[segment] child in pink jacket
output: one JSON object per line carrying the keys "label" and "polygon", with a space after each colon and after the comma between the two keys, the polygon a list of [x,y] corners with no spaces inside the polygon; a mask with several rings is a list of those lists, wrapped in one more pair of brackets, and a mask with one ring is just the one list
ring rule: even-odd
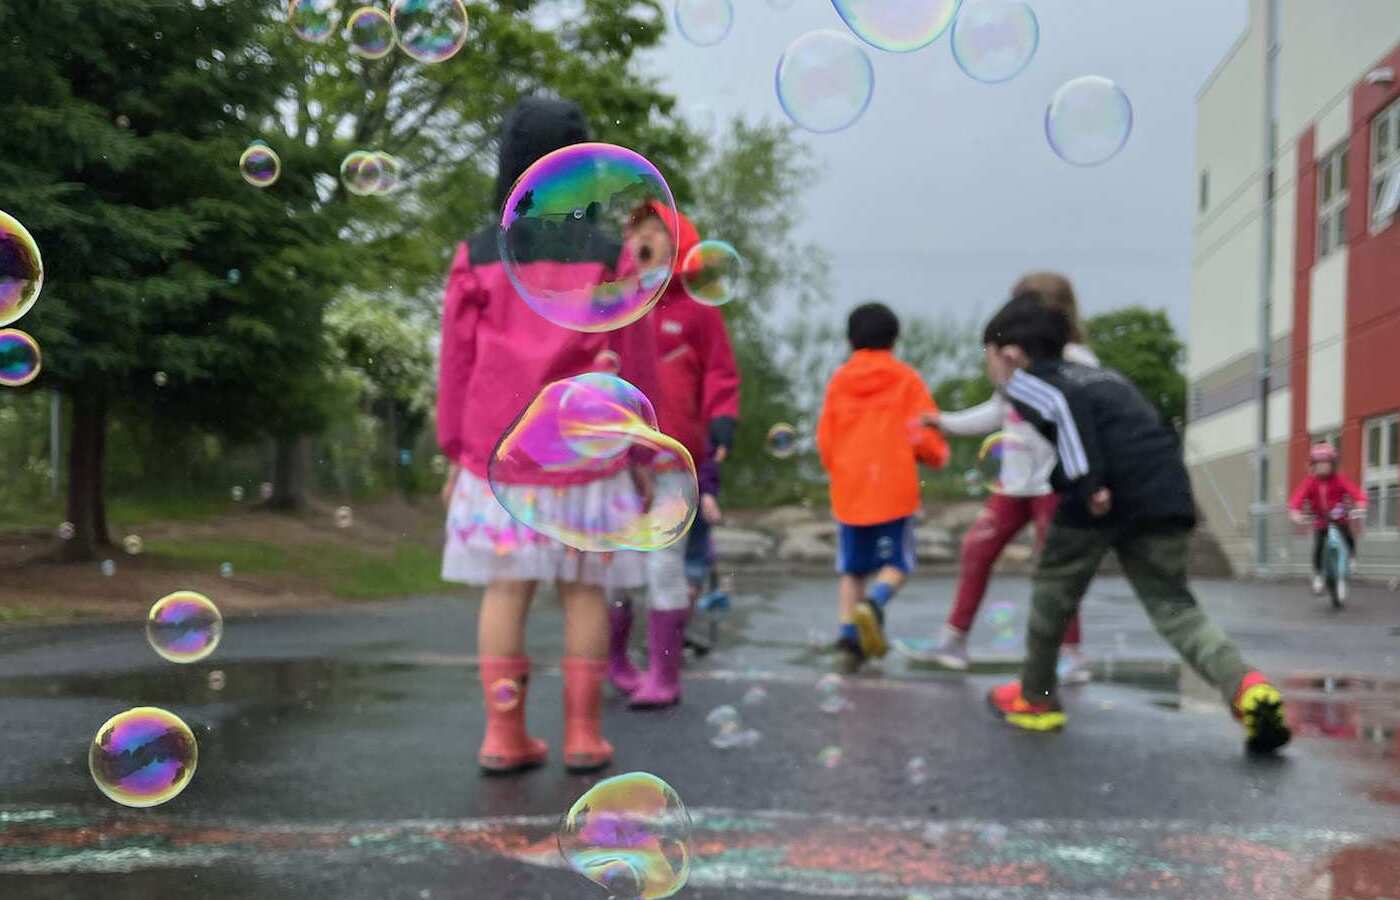
{"label": "child in pink jacket", "polygon": [[[453,465],[444,491],[449,507],[442,573],[445,580],[486,586],[478,621],[478,655],[487,725],[478,761],[487,772],[509,772],[543,763],[548,752],[545,743],[528,735],[524,720],[530,662],[523,645],[526,614],[539,581],[556,581],[565,612],[564,705],[564,763],[570,770],[587,771],[608,765],[613,749],[599,732],[601,686],[605,676],[608,629],[604,584],[643,584],[642,555],[580,553],[517,522],[498,501],[488,481],[488,463],[497,441],[544,386],[563,378],[598,370],[616,371],[650,397],[656,393],[656,349],[651,323],[645,320],[610,333],[581,333],[550,323],[520,299],[500,261],[496,227],[491,224],[458,247],[447,284],[443,316],[437,415],[439,445]],[[504,487],[527,492],[543,517],[584,520],[650,491],[650,469],[625,454],[605,472],[531,474],[529,483]],[[500,145],[498,203],[530,164],[553,150],[589,139],[582,111],[571,102],[530,98],[520,102],[506,118]],[[604,282],[620,265],[615,246],[609,258],[564,261],[536,260],[528,265],[582,268],[586,271],[562,273],[564,280]]]}

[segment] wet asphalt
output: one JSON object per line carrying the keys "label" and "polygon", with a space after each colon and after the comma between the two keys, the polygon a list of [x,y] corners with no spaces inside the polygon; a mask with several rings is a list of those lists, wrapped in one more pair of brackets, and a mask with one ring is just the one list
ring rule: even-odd
{"label": "wet asphalt", "polygon": [[[815,683],[829,669],[835,585],[823,578],[747,579],[741,574],[714,652],[688,665],[683,704],[663,712],[635,713],[610,696],[604,725],[618,752],[610,773],[649,770],[672,783],[695,815],[694,870],[682,896],[701,897],[1367,897],[1365,883],[1400,877],[1400,593],[1361,585],[1347,611],[1334,614],[1297,584],[1202,582],[1198,596],[1258,665],[1285,683],[1301,737],[1279,760],[1250,760],[1241,753],[1239,728],[1205,692],[1181,675],[1121,579],[1100,579],[1084,607],[1086,643],[1099,680],[1064,692],[1070,727],[1051,736],[1011,733],[987,714],[984,692],[1015,669],[1015,639],[980,626],[972,646],[980,664],[969,676],[928,671],[893,657],[844,683],[845,711],[823,713]],[[482,778],[473,763],[482,723],[472,652],[475,595],[444,596],[229,621],[218,653],[192,666],[165,664],[148,648],[140,625],[77,625],[0,630],[0,898],[350,898],[603,897],[604,893],[560,866],[552,838],[557,818],[596,778],[566,775],[559,766],[561,619],[547,595],[537,602],[529,639],[537,667],[528,702],[531,728],[551,742],[556,762],[517,778]],[[134,705],[162,705],[185,718],[200,741],[199,771],[183,795],[153,810],[125,810],[101,797],[86,771],[86,744],[108,716]],[[931,637],[951,601],[951,579],[913,581],[890,614],[893,636]],[[751,748],[716,750],[705,713],[729,702],[761,736]],[[1018,635],[1030,586],[1024,579],[1004,579],[992,597],[1014,605]],[[829,769],[818,756],[837,748],[842,761]],[[756,685],[767,695],[749,706],[741,698]],[[928,775],[910,776],[916,757]]]}

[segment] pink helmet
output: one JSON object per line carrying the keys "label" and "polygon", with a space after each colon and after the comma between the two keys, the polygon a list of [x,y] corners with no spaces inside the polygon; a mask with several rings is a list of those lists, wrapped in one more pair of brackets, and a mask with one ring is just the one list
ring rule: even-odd
{"label": "pink helmet", "polygon": [[1311,463],[1326,462],[1335,463],[1337,459],[1337,452],[1333,446],[1327,442],[1321,442],[1314,444],[1311,448],[1309,458]]}

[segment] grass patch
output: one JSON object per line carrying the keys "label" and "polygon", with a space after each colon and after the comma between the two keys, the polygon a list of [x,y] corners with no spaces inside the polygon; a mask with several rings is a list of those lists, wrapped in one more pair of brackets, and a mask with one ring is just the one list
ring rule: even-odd
{"label": "grass patch", "polygon": [[440,559],[436,548],[424,544],[408,542],[374,550],[333,542],[289,546],[256,541],[238,540],[165,540],[149,542],[147,552],[191,568],[217,571],[226,562],[234,567],[234,576],[285,575],[311,579],[336,596],[356,600],[382,599],[441,591]]}
{"label": "grass patch", "polygon": [[[127,529],[155,522],[186,521],[205,519],[233,510],[239,506],[231,501],[228,494],[204,494],[173,493],[165,495],[115,497],[108,500],[109,525],[114,536]],[[67,517],[64,500],[45,497],[41,502],[0,504],[0,519],[6,527],[23,529],[40,528],[56,529]]]}

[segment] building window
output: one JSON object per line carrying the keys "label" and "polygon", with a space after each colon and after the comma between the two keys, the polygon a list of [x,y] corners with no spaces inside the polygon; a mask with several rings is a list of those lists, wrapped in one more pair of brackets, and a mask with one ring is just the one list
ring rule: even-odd
{"label": "building window", "polygon": [[1372,531],[1395,532],[1400,525],[1400,413],[1366,420],[1364,427],[1362,486],[1368,501],[1367,526]]}
{"label": "building window", "polygon": [[1203,213],[1207,210],[1209,203],[1209,175],[1208,170],[1202,170],[1199,177],[1199,186],[1198,211]]}
{"label": "building window", "polygon": [[1370,184],[1371,212],[1371,227],[1373,232],[1379,232],[1390,225],[1400,207],[1400,101],[1394,101],[1372,120],[1372,167]]}
{"label": "building window", "polygon": [[1348,143],[1344,141],[1321,159],[1318,165],[1318,259],[1323,259],[1346,244],[1345,223],[1349,197],[1347,183],[1347,164]]}

